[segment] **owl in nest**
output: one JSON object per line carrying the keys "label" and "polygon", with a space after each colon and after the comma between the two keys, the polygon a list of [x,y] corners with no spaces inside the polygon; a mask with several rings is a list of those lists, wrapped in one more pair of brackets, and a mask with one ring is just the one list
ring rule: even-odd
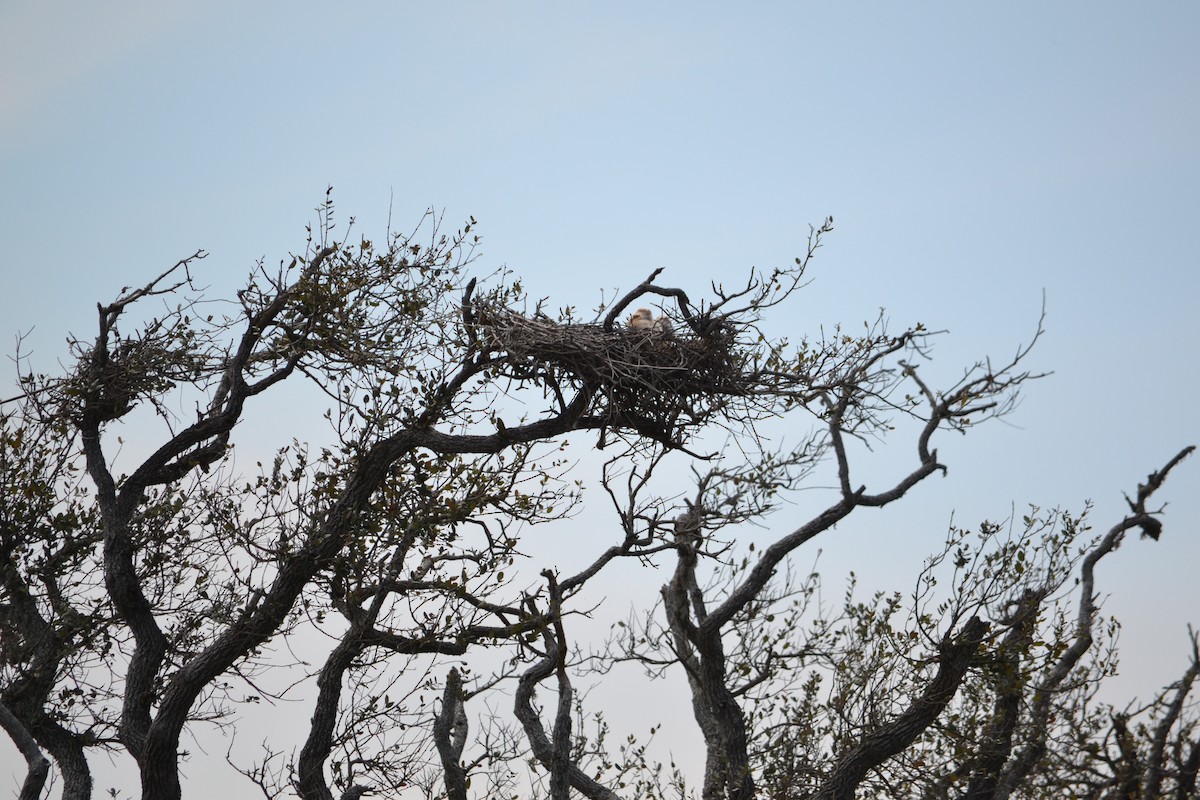
{"label": "owl in nest", "polygon": [[658,334],[670,334],[672,330],[671,322],[666,316],[655,318],[652,311],[647,308],[640,308],[631,314],[627,322],[627,327],[633,330],[647,331]]}
{"label": "owl in nest", "polygon": [[654,326],[654,319],[652,311],[646,308],[640,308],[631,314],[627,322],[627,327],[636,330],[652,330]]}

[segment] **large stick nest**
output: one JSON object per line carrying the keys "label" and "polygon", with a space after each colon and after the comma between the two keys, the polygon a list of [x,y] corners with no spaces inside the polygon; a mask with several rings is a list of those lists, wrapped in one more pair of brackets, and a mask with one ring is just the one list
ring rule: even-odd
{"label": "large stick nest", "polygon": [[505,360],[504,372],[518,379],[541,379],[557,391],[569,386],[591,389],[596,397],[591,413],[600,416],[605,428],[629,428],[662,441],[680,444],[684,426],[698,423],[744,390],[735,328],[725,320],[692,319],[687,326],[664,326],[654,329],[617,326],[607,331],[603,325],[562,323],[540,316],[531,318],[502,307],[474,306],[475,331],[482,346]]}
{"label": "large stick nest", "polygon": [[152,400],[178,382],[194,379],[203,367],[203,360],[181,343],[166,341],[157,335],[118,340],[108,352],[97,355],[93,346],[82,350],[79,365],[74,374],[60,386],[60,399],[75,417],[82,413],[85,405],[102,422],[118,419],[128,414],[140,400]]}

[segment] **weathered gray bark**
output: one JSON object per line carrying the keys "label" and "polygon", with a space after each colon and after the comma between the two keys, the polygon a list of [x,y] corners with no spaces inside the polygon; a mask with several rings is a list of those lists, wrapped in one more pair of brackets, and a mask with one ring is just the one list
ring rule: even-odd
{"label": "weathered gray bark", "polygon": [[921,733],[933,723],[957,691],[988,629],[988,624],[973,616],[953,639],[948,635],[943,641],[938,658],[938,671],[920,696],[916,698],[905,712],[891,722],[864,736],[862,740],[840,759],[813,796],[813,800],[853,800],[857,788],[869,771],[911,745]]}
{"label": "weathered gray bark", "polygon": [[[1065,681],[1094,642],[1093,631],[1098,611],[1095,589],[1095,569],[1100,560],[1117,548],[1128,531],[1140,528],[1143,536],[1157,540],[1162,530],[1162,524],[1146,503],[1162,485],[1171,470],[1196,449],[1191,445],[1178,453],[1161,469],[1149,475],[1145,484],[1139,484],[1135,498],[1127,498],[1131,513],[1110,529],[1101,540],[1084,558],[1080,573],[1080,604],[1076,619],[1074,640],[1034,688],[1031,697],[1026,742],[1006,763],[992,795],[992,800],[1007,800],[1025,781],[1046,755],[1054,701]],[[1142,776],[1138,776],[1139,790]]]}
{"label": "weathered gray bark", "polygon": [[[296,347],[271,372],[250,382],[246,377],[264,335],[292,297],[285,288],[246,318],[245,331],[228,361],[207,413],[166,442],[117,486],[102,446],[103,425],[128,411],[127,403],[116,403],[104,392],[111,333],[119,316],[131,302],[158,291],[155,283],[100,309],[100,331],[91,355],[92,386],[79,422],[87,469],[95,485],[104,536],[105,579],[109,594],[136,643],[128,668],[120,728],[121,740],[140,767],[144,800],[173,800],[180,796],[178,757],[180,734],[199,695],[215,679],[275,633],[312,577],[342,550],[355,528],[355,521],[398,459],[420,447],[439,453],[497,453],[512,446],[551,437],[589,424],[583,418],[592,397],[586,390],[547,418],[490,435],[450,435],[432,428],[458,392],[484,366],[466,362],[444,387],[440,396],[411,427],[379,441],[362,455],[341,494],[303,544],[281,563],[272,585],[207,647],[184,664],[166,683],[155,706],[155,691],[165,659],[165,638],[137,579],[135,546],[128,526],[148,487],[175,482],[198,467],[206,467],[221,458],[247,401],[293,374],[304,350]],[[313,275],[335,250],[328,247],[315,254],[304,272]]]}
{"label": "weathered gray bark", "polygon": [[755,795],[755,786],[749,765],[748,742],[744,718],[726,678],[726,658],[719,628],[710,630],[702,637],[700,627],[707,618],[703,594],[696,581],[697,549],[701,542],[700,521],[694,513],[681,517],[676,523],[677,566],[672,580],[663,590],[664,606],[676,653],[685,671],[692,694],[693,714],[705,740],[706,757],[702,796],[706,800],[748,800]]}
{"label": "weathered gray bark", "polygon": [[1020,720],[1020,710],[1026,687],[1022,674],[1022,654],[1026,652],[1034,634],[1045,591],[1028,590],[1022,595],[1008,623],[1011,627],[1001,642],[992,667],[995,677],[994,691],[995,697],[991,719],[983,731],[976,754],[961,772],[969,776],[964,800],[989,800],[997,788],[1002,770],[1012,754],[1014,733]]}
{"label": "weathered gray bark", "polygon": [[[571,742],[569,722],[570,700],[570,685],[568,680],[564,686],[566,650],[560,616],[560,588],[553,573],[543,571],[550,585],[550,607],[542,623],[542,639],[545,649],[544,656],[538,660],[519,678],[514,700],[514,713],[524,730],[534,756],[552,775],[552,793],[558,793],[554,800],[569,797],[569,789],[574,789],[591,800],[623,800],[620,796],[584,773],[570,757],[569,747]],[[557,672],[559,679],[559,702],[557,706],[553,741],[547,733],[534,704],[534,693],[539,683]],[[529,611],[532,618],[541,617],[531,605]]]}
{"label": "weathered gray bark", "polygon": [[[0,551],[0,574],[9,602],[0,607],[6,626],[21,631],[28,666],[17,678],[0,690],[0,705],[8,719],[3,726],[28,761],[33,752],[24,736],[31,736],[40,758],[42,749],[49,753],[58,767],[63,780],[63,800],[80,800],[91,797],[92,779],[81,736],[67,729],[47,714],[51,695],[55,688],[58,670],[68,649],[78,645],[70,640],[61,640],[50,623],[42,616],[31,590],[17,569],[11,552],[6,547]],[[26,784],[38,774],[40,766],[30,761],[30,772]]]}
{"label": "weathered gray bark", "polygon": [[468,734],[468,721],[465,711],[462,679],[457,669],[452,668],[448,674],[442,700],[442,707],[434,722],[433,735],[443,769],[448,800],[467,800],[467,776],[461,761]]}
{"label": "weathered gray bark", "polygon": [[27,764],[27,771],[17,800],[36,800],[40,797],[49,773],[50,764],[32,735],[4,704],[0,703],[0,725],[18,748]]}
{"label": "weathered gray bark", "polygon": [[[690,518],[682,517],[676,528],[677,568],[671,581],[663,590],[664,606],[676,653],[685,670],[692,693],[693,713],[705,739],[707,753],[703,800],[751,800],[757,793],[751,772],[745,719],[726,675],[727,661],[722,638],[725,627],[764,591],[780,564],[799,547],[830,529],[860,507],[882,507],[900,499],[927,477],[944,470],[929,442],[939,428],[967,416],[989,413],[1031,376],[1014,372],[1025,351],[1001,370],[965,379],[952,391],[939,395],[928,388],[909,365],[905,376],[916,383],[928,404],[928,415],[915,440],[918,465],[885,490],[871,494],[864,486],[854,487],[844,438],[854,434],[863,397],[883,372],[882,361],[908,347],[912,339],[902,336],[869,350],[840,378],[814,395],[824,406],[829,447],[835,455],[840,493],[839,499],[805,524],[766,547],[751,570],[714,608],[708,608],[696,576],[696,553],[702,542],[703,497],[691,507]],[[843,766],[831,792],[858,785],[854,767],[887,746],[873,740],[872,748],[861,748],[857,760]],[[936,695],[943,707],[957,688],[967,667],[963,663],[950,688],[950,673],[940,677],[935,689],[951,688],[948,696]],[[901,719],[906,726],[926,717],[915,712]],[[933,700],[925,699],[919,709],[927,709]]]}
{"label": "weathered gray bark", "polygon": [[[1175,686],[1175,695],[1155,729],[1145,777],[1145,793],[1148,798],[1156,798],[1160,796],[1167,759],[1167,746],[1168,740],[1194,684],[1200,673],[1200,649],[1197,644],[1197,636],[1193,631],[1192,646],[1193,661]],[[1177,779],[1182,785],[1185,781],[1186,768],[1181,770]],[[1191,780],[1194,786],[1194,772]]]}

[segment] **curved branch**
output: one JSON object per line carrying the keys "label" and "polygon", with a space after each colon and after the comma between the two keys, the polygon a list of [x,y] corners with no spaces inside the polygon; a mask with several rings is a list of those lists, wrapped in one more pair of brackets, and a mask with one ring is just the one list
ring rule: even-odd
{"label": "curved branch", "polygon": [[690,303],[686,294],[683,290],[676,288],[665,288],[654,285],[653,280],[665,269],[660,267],[652,272],[646,280],[628,292],[611,307],[603,319],[602,327],[604,331],[611,332],[616,320],[623,311],[638,298],[644,295],[649,294],[675,298],[682,317],[691,324],[694,317]]}
{"label": "curved branch", "polygon": [[905,749],[934,722],[957,692],[989,627],[977,617],[972,617],[953,641],[948,634],[944,640],[938,657],[939,669],[924,691],[903,714],[882,727],[865,735],[858,745],[841,758],[813,796],[814,800],[853,800],[857,788],[869,771]]}
{"label": "curved branch", "polygon": [[49,774],[50,764],[33,736],[9,709],[6,705],[0,702],[0,724],[26,760],[27,766],[26,776],[18,796],[18,800],[38,800]]}
{"label": "curved branch", "polygon": [[[560,728],[556,722],[554,744],[547,733],[533,702],[533,696],[538,684],[556,672],[565,658],[565,646],[552,631],[552,626],[543,626],[543,641],[546,647],[545,655],[535,663],[519,678],[514,700],[514,713],[524,730],[533,754],[546,769],[591,800],[623,800],[620,796],[587,775],[571,759],[561,757],[558,747],[562,744],[558,735]],[[559,612],[556,601],[557,587],[552,587],[551,609],[548,613],[554,619]],[[562,715],[561,702],[557,717]]]}
{"label": "curved branch", "polygon": [[1093,628],[1098,610],[1095,591],[1095,568],[1100,560],[1118,547],[1129,529],[1140,528],[1157,540],[1163,526],[1146,508],[1146,503],[1157,489],[1161,487],[1169,471],[1195,450],[1194,446],[1188,446],[1174,456],[1164,468],[1151,474],[1145,485],[1139,485],[1136,500],[1130,500],[1131,514],[1112,527],[1101,540],[1083,560],[1080,576],[1080,600],[1074,640],[1034,690],[1030,714],[1030,739],[1006,766],[994,796],[995,800],[1006,800],[1025,780],[1045,755],[1054,699],[1064,681],[1093,643]]}

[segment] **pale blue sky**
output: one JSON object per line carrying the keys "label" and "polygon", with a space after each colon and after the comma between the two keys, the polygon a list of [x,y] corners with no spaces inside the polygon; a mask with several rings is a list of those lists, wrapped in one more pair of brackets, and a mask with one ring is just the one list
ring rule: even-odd
{"label": "pale blue sky", "polygon": [[[941,539],[951,508],[970,521],[1031,503],[1077,506],[1092,497],[1105,527],[1121,512],[1120,495],[1185,444],[1200,443],[1197,415],[1200,277],[1200,5],[1191,2],[858,4],[602,3],[19,3],[0,5],[1,334],[27,332],[42,364],[61,357],[64,332],[92,330],[95,304],[200,247],[210,251],[204,276],[218,291],[233,288],[260,256],[272,262],[303,246],[303,227],[331,183],[342,220],[355,215],[364,235],[378,236],[389,212],[402,228],[431,205],[453,223],[474,214],[484,238],[482,267],[507,264],[553,304],[593,308],[601,289],[628,288],[655,268],[691,291],[800,254],[809,225],[833,214],[838,228],[813,266],[814,285],[772,329],[795,338],[838,321],[855,326],[885,307],[898,327],[918,320],[951,331],[935,353],[945,375],[984,354],[1007,355],[1032,332],[1045,290],[1048,332],[1031,363],[1056,374],[1033,387],[1012,421],[942,445],[952,471],[900,508],[844,526],[824,546],[829,570],[855,566],[867,579],[906,588],[921,557]],[[1200,562],[1200,460],[1183,464],[1162,495],[1172,503],[1162,543],[1130,542],[1100,577],[1123,619],[1125,672],[1142,680],[1167,681],[1183,666],[1185,621],[1200,622],[1194,566]],[[801,506],[771,519],[780,529],[801,521]]]}

